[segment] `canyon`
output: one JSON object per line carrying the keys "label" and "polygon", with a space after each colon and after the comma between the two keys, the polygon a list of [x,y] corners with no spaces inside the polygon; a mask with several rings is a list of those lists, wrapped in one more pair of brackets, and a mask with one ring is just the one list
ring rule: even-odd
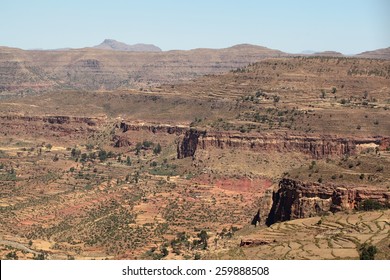
{"label": "canyon", "polygon": [[[269,50],[244,45],[222,50],[197,50],[185,52],[161,52],[139,53],[103,50],[36,51],[2,50],[2,99],[0,103],[0,254],[1,258],[93,259],[227,259],[232,258],[259,259],[357,259],[360,246],[369,241],[379,249],[378,258],[389,259],[388,245],[390,166],[390,120],[389,116],[390,88],[390,61],[383,59],[351,58],[327,55],[293,57]],[[131,80],[137,68],[138,82]],[[209,241],[205,242],[205,231]]]}

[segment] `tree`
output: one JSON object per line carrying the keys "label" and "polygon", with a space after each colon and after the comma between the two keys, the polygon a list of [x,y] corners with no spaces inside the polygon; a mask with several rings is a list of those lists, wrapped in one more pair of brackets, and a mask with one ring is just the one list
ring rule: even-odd
{"label": "tree", "polygon": [[127,156],[126,161],[126,165],[131,166],[131,160],[129,156]]}
{"label": "tree", "polygon": [[165,247],[167,246],[163,246],[161,249],[162,258],[163,257],[164,257],[168,256],[169,252],[167,248]]}
{"label": "tree", "polygon": [[34,259],[37,260],[45,260],[45,253],[40,253],[37,255],[35,255]]}
{"label": "tree", "polygon": [[72,148],[71,153],[72,158],[76,158],[76,157],[80,156],[81,152],[80,150],[76,148]]}
{"label": "tree", "polygon": [[154,154],[157,155],[157,154],[161,153],[161,149],[162,151],[161,146],[158,142],[157,146],[153,149]]}
{"label": "tree", "polygon": [[102,162],[106,160],[108,156],[106,151],[104,150],[100,150],[98,154],[98,156],[100,160],[101,162],[102,160]]}
{"label": "tree", "polygon": [[6,259],[14,260],[18,260],[18,256],[17,256],[15,251],[11,252],[10,251],[7,255],[6,253]]}
{"label": "tree", "polygon": [[259,224],[260,222],[260,211],[259,209],[256,215],[255,215],[251,223],[252,226],[253,224],[256,228],[258,222]]}
{"label": "tree", "polygon": [[377,249],[375,246],[364,243],[365,244],[361,245],[359,250],[360,252],[360,260],[374,260],[375,258],[375,254],[377,253]]}
{"label": "tree", "polygon": [[194,258],[194,260],[200,260],[201,259],[201,255],[199,253],[195,253]]}
{"label": "tree", "polygon": [[200,243],[203,244],[203,249],[206,249],[208,245],[208,241],[209,237],[206,231],[204,230],[203,230],[197,235],[199,239],[200,237]]}
{"label": "tree", "polygon": [[139,182],[139,173],[137,170],[134,176],[134,180],[136,184],[137,183]]}
{"label": "tree", "polygon": [[87,160],[87,155],[88,154],[84,153],[82,154],[81,155],[81,160],[80,161],[82,162],[86,162]]}
{"label": "tree", "polygon": [[153,144],[153,142],[145,140],[144,140],[142,144],[143,147],[148,148],[152,146]]}
{"label": "tree", "polygon": [[49,143],[47,144],[45,145],[47,146],[45,146],[48,151],[50,151],[52,147],[53,146]]}
{"label": "tree", "polygon": [[54,162],[58,161],[59,159],[58,155],[56,153],[53,159]]}
{"label": "tree", "polygon": [[383,209],[383,208],[382,204],[378,201],[371,199],[366,199],[362,201],[359,206],[359,209],[365,211],[378,210]]}
{"label": "tree", "polygon": [[135,154],[138,155],[139,155],[139,153],[142,147],[142,143],[137,143],[136,146],[135,150],[136,150]]}

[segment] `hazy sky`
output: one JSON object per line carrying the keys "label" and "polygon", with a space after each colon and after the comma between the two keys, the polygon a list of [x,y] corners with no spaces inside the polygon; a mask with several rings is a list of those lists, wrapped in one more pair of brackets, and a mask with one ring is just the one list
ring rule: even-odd
{"label": "hazy sky", "polygon": [[107,37],[130,44],[139,43],[149,43],[157,45],[164,50],[179,49],[191,49],[200,47],[221,48],[243,43],[254,44],[296,53],[306,50],[322,51],[327,50],[339,51],[345,54],[352,54],[379,48],[390,47],[390,0],[325,0],[321,1],[309,0],[284,1],[280,0],[237,0],[233,1],[227,0],[140,0],[136,1],[62,0],[55,1],[43,0],[0,0],[0,45],[26,49],[39,48],[46,49],[68,47],[76,48],[97,45]]}

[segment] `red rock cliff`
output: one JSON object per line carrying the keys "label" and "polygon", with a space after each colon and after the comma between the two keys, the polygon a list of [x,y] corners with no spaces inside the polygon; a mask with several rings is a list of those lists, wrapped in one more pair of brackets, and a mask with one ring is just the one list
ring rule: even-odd
{"label": "red rock cliff", "polygon": [[370,199],[375,200],[384,205],[390,203],[390,192],[385,189],[329,185],[313,183],[305,183],[289,179],[282,179],[279,183],[279,189],[273,192],[272,199],[272,207],[268,215],[266,223],[268,225],[278,222],[295,219],[316,216],[329,211],[334,212],[345,210],[356,209],[363,200]]}
{"label": "red rock cliff", "polygon": [[264,134],[259,133],[249,135],[240,133],[228,132],[209,132],[192,130],[187,132],[178,144],[178,158],[182,158],[196,155],[196,149],[208,149],[212,147],[222,149],[228,148],[252,150],[253,151],[271,151],[286,152],[297,151],[312,155],[315,158],[322,158],[335,155],[339,156],[356,153],[357,147],[363,144],[374,144],[378,146],[383,146],[383,143],[388,142],[388,138],[381,137],[363,138],[341,138],[333,136],[316,136],[294,135],[286,135],[274,133]]}

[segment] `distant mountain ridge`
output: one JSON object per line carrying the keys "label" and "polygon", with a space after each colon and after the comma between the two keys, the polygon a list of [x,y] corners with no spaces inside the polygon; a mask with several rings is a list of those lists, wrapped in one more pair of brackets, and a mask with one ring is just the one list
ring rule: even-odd
{"label": "distant mountain ridge", "polygon": [[[102,90],[137,89],[181,82],[191,80],[207,74],[217,74],[237,69],[268,58],[298,56],[313,56],[346,57],[340,53],[328,51],[309,55],[301,55],[285,53],[281,51],[251,44],[241,44],[219,49],[201,48],[190,50],[180,50],[162,51],[157,46],[140,44],[131,46],[107,38],[103,43],[95,47],[76,49],[39,50],[25,50],[0,46],[0,98],[17,94],[26,94],[64,90]],[[351,57],[361,58],[390,59],[390,48],[386,48],[362,53]]]}
{"label": "distant mountain ridge", "polygon": [[23,50],[14,48],[0,47],[0,98],[17,94],[26,94],[64,90],[100,90],[137,89],[171,83],[177,83],[190,80],[204,75],[221,73],[246,66],[251,63],[257,62],[265,58],[287,56],[287,54],[280,51],[258,46],[245,44],[221,49],[205,49],[162,51],[144,51],[124,51],[129,48],[112,41],[105,41],[104,45],[97,48],[91,47],[87,48],[64,50]]}
{"label": "distant mountain ridge", "polygon": [[345,56],[342,53],[334,51],[324,51],[320,52],[316,52],[310,55],[317,56],[321,56],[336,57],[340,57]]}
{"label": "distant mountain ridge", "polygon": [[131,45],[111,39],[105,39],[102,43],[93,47],[93,48],[98,49],[112,50],[119,51],[124,51],[143,52],[161,52],[162,50],[158,47],[152,44],[137,44]]}
{"label": "distant mountain ridge", "polygon": [[390,59],[390,47],[386,48],[384,48],[371,51],[362,52],[362,53],[355,55],[358,57],[366,58],[383,59]]}

